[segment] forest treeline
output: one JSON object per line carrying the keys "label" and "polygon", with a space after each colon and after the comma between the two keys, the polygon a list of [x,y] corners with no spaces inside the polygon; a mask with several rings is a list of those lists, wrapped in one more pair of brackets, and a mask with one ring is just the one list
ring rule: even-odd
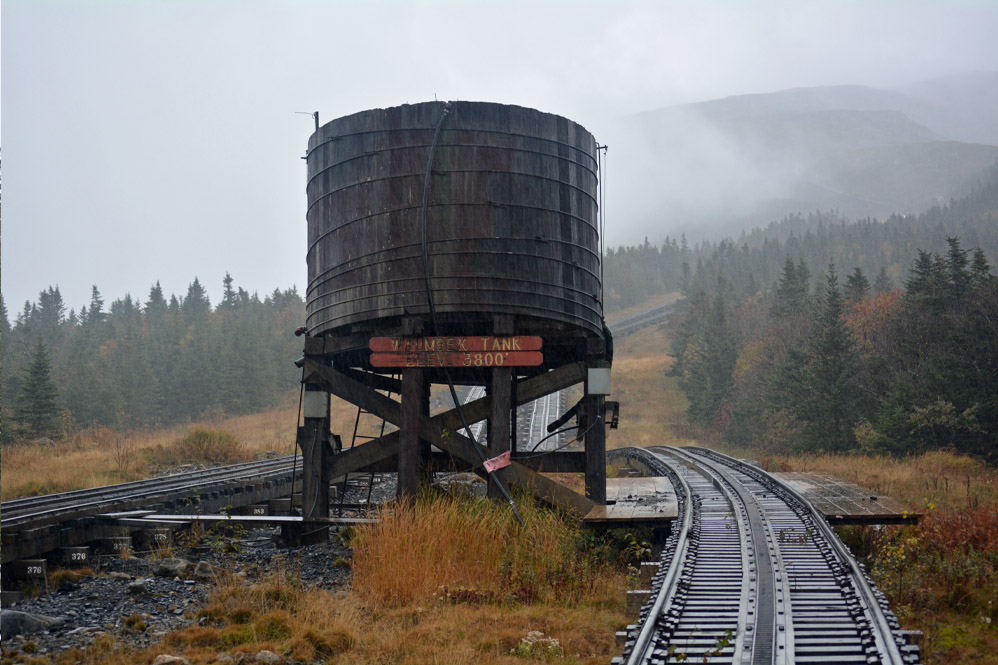
{"label": "forest treeline", "polygon": [[90,305],[68,313],[58,286],[41,292],[36,302],[26,302],[11,324],[5,304],[0,296],[0,361],[2,368],[3,437],[6,441],[56,435],[77,428],[96,424],[128,429],[176,423],[211,413],[250,413],[284,400],[301,378],[293,363],[301,354],[301,340],[292,333],[304,321],[304,302],[295,289],[276,290],[264,298],[234,286],[232,277],[226,274],[221,301],[213,307],[202,284],[195,278],[184,295],[165,296],[159,282],[152,286],[144,303],[127,295],[106,306],[97,286],[93,286]]}
{"label": "forest treeline", "polygon": [[809,266],[811,289],[821,288],[823,268],[833,259],[844,275],[859,267],[869,278],[883,285],[902,286],[908,271],[918,257],[918,250],[946,253],[948,237],[958,237],[966,248],[982,248],[990,264],[998,264],[998,165],[967,197],[933,208],[918,216],[895,215],[885,220],[865,219],[850,221],[833,211],[791,215],[763,227],[744,232],[736,239],[688,243],[685,236],[667,237],[662,246],[649,243],[608,249],[605,259],[605,306],[608,313],[640,303],[653,294],[682,290],[690,293],[701,287],[712,291],[720,275],[742,295],[770,292],[780,277],[786,255]]}
{"label": "forest treeline", "polygon": [[681,290],[687,298],[671,324],[675,373],[689,401],[689,420],[733,442],[772,451],[800,450],[910,452],[946,446],[994,460],[998,432],[998,279],[991,273],[998,242],[998,173],[966,198],[916,216],[848,223],[826,213],[790,218],[731,240],[688,247],[680,239],[658,248],[649,245],[620,249],[607,256],[608,300],[645,289]]}

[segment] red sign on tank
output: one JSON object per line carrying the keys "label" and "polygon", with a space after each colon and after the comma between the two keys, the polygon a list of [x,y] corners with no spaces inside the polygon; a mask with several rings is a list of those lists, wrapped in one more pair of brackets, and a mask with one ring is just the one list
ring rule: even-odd
{"label": "red sign on tank", "polygon": [[534,336],[470,336],[458,337],[371,338],[369,348],[374,352],[369,359],[373,367],[491,367],[514,366],[537,366],[543,364],[543,354],[539,352],[543,345],[542,338]]}
{"label": "red sign on tank", "polygon": [[543,338],[536,336],[464,336],[460,337],[372,337],[369,343],[370,350],[377,353],[452,352],[504,352],[537,351],[543,347]]}

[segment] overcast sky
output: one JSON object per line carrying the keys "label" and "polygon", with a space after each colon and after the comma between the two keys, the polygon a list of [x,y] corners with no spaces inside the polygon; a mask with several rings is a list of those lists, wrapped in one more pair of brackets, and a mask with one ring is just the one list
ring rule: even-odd
{"label": "overcast sky", "polygon": [[322,122],[360,110],[438,99],[482,100],[523,105],[570,117],[610,144],[607,195],[608,244],[637,242],[615,192],[636,195],[612,180],[614,161],[627,159],[626,150],[615,152],[612,138],[631,114],[672,104],[801,86],[848,84],[890,86],[952,73],[998,68],[998,2],[895,0],[768,2],[686,0],[673,2],[418,2],[88,1],[2,0],[2,289],[12,320],[24,301],[57,284],[70,307],[88,304],[91,284],[97,284],[108,302],[128,292],[144,301],[153,282],[181,295],[197,275],[216,303],[226,270],[241,287],[266,293],[276,287],[305,289],[304,151],[313,120],[294,111],[319,111]]}

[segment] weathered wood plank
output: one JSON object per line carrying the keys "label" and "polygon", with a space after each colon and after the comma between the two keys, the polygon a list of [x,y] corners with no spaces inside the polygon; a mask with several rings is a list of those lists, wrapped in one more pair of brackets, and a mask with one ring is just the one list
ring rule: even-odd
{"label": "weathered wood plank", "polygon": [[424,377],[422,369],[408,368],[403,371],[399,455],[397,491],[397,497],[414,496],[418,488],[420,476],[420,442],[419,432],[423,408],[423,404],[426,399]]}

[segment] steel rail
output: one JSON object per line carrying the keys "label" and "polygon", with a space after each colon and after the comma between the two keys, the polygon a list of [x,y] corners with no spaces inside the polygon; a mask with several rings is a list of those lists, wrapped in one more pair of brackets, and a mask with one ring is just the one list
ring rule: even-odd
{"label": "steel rail", "polygon": [[612,334],[616,336],[625,336],[652,324],[665,320],[676,306],[676,302],[671,302],[666,304],[650,308],[639,313],[613,322],[608,324]]}
{"label": "steel rail", "polygon": [[677,473],[665,465],[654,455],[642,449],[633,449],[628,455],[637,458],[650,467],[656,468],[659,473],[670,476],[676,489],[679,512],[679,529],[674,529],[670,539],[672,547],[666,547],[662,555],[663,564],[668,557],[668,563],[663,576],[661,571],[656,575],[658,590],[641,613],[646,617],[630,649],[626,665],[636,665],[647,662],[652,658],[656,644],[657,617],[662,615],[663,610],[675,595],[680,575],[685,567],[689,548],[689,536],[692,526],[695,509],[692,492],[684,479]]}
{"label": "steel rail", "polygon": [[[784,638],[775,629],[776,607],[781,595],[772,583],[773,571],[778,565],[767,550],[764,535],[761,531],[765,526],[761,510],[738,484],[718,470],[698,463],[694,457],[678,449],[669,447],[662,452],[691,467],[691,471],[702,476],[729,506],[737,526],[739,569],[725,571],[728,575],[740,577],[737,586],[738,605],[736,619],[728,618],[723,622],[732,627],[721,631],[723,615],[720,609],[732,601],[715,590],[706,599],[709,608],[722,614],[714,620],[718,627],[696,639],[692,635],[686,638],[687,658],[691,648],[703,650],[703,658],[726,657],[720,644],[726,640],[732,648],[730,656],[733,663],[789,663],[786,649],[780,650],[777,643]],[[707,549],[686,573],[690,578],[691,591],[696,581],[703,585],[708,582],[724,556],[732,554],[717,535],[708,532],[697,549]],[[700,492],[702,513],[703,501],[714,498]],[[716,522],[716,518],[711,520],[702,515],[701,522]],[[726,517],[725,528],[731,529]],[[679,618],[686,620],[684,611]],[[708,529],[717,524],[707,524]],[[733,595],[734,588],[727,595]]]}
{"label": "steel rail", "polygon": [[13,529],[65,514],[69,517],[118,502],[139,500],[145,497],[155,498],[165,493],[172,493],[194,490],[215,484],[232,483],[251,479],[257,482],[267,482],[271,476],[284,474],[290,471],[292,455],[277,458],[195,471],[113,485],[6,501],[1,504],[2,518],[0,526],[4,530]]}
{"label": "steel rail", "polygon": [[[632,458],[653,456],[660,466],[671,466],[678,498],[688,494],[689,510],[679,512],[684,537],[663,554],[663,566],[670,555],[668,571],[655,574],[652,596],[641,611],[641,626],[630,629],[624,655],[614,663],[680,663],[693,659],[721,663],[798,665],[836,663],[899,665],[918,663],[918,648],[904,645],[905,639],[882,594],[875,590],[856,561],[825,520],[800,493],[753,466],[703,448],[662,448],[623,453]],[[737,535],[732,531],[731,516],[737,523]],[[654,463],[644,464],[658,474]]]}
{"label": "steel rail", "polygon": [[780,490],[797,502],[804,510],[814,516],[814,525],[819,530],[829,546],[833,549],[839,561],[848,574],[851,582],[857,591],[874,628],[873,634],[879,654],[889,663],[904,663],[909,661],[901,652],[898,642],[899,638],[885,611],[880,598],[871,585],[864,572],[860,570],[854,558],[833,529],[812,504],[802,494],[792,487],[759,468],[718,452],[701,448],[688,447],[693,454],[723,463]]}

